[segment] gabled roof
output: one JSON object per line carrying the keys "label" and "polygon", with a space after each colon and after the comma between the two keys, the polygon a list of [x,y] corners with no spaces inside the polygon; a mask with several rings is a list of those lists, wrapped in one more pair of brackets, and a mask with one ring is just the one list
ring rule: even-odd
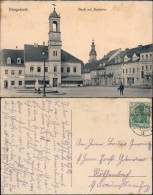
{"label": "gabled roof", "polygon": [[96,61],[90,63],[86,63],[82,68],[82,71],[87,71],[85,70],[89,71],[91,70],[104,69],[100,66],[98,65],[105,63],[105,65],[108,61],[109,57],[110,57],[120,49],[115,49],[117,50],[113,50],[111,51],[101,59],[100,60],[96,60]]}
{"label": "gabled roof", "polygon": [[83,62],[79,59],[75,57],[69,53],[65,51],[62,49],[61,52],[61,58],[62,62],[72,62],[81,63]]}
{"label": "gabled roof", "polygon": [[[48,59],[48,46],[39,45],[36,47],[33,45],[26,45],[24,46],[25,54],[25,62],[29,61],[33,61],[42,62],[44,59],[44,57],[42,53],[45,52],[46,59]],[[63,50],[61,50],[61,61],[64,62],[70,62],[81,63],[82,61],[65,51]]]}
{"label": "gabled roof", "polygon": [[[1,65],[10,66],[15,66],[19,67],[24,66],[24,50],[12,49],[2,49],[0,52],[0,57],[1,61],[0,63]],[[7,58],[10,57],[11,59],[11,64],[7,64]],[[21,64],[17,64],[17,58],[21,58]]]}
{"label": "gabled roof", "polygon": [[[125,55],[126,55],[128,50],[127,49],[123,51],[121,51],[118,55],[114,56],[116,57],[114,58],[107,63],[106,66],[117,64],[120,64],[122,61],[123,63],[123,59]],[[120,58],[121,60],[121,62],[120,63],[115,63],[115,58]]]}
{"label": "gabled roof", "polygon": [[120,49],[116,49],[111,51],[109,53],[103,57],[103,60],[108,59]]}
{"label": "gabled roof", "polygon": [[115,58],[114,58],[108,62],[106,66],[113,65],[115,65],[123,63],[123,61],[124,61],[124,57],[127,56],[129,58],[131,58],[128,62],[124,62],[124,63],[138,62],[140,60],[138,59],[134,61],[132,61],[132,58],[134,54],[136,54],[136,56],[140,57],[140,53],[144,53],[149,51],[153,51],[153,44],[148,44],[150,45],[143,45],[145,46],[139,45],[138,47],[129,49],[125,49],[125,50],[120,52],[116,57],[117,59],[118,57],[122,60],[119,62],[115,63]]}

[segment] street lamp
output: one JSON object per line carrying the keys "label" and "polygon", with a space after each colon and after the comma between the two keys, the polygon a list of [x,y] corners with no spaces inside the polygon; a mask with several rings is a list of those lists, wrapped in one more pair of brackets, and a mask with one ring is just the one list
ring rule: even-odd
{"label": "street lamp", "polygon": [[42,53],[42,54],[44,57],[44,75],[43,82],[44,80],[43,84],[44,82],[43,89],[43,97],[47,96],[46,95],[45,90],[45,52]]}

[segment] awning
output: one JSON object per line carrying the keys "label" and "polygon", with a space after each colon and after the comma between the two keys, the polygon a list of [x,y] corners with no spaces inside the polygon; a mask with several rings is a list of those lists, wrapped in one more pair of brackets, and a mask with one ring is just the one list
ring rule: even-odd
{"label": "awning", "polygon": [[60,79],[63,81],[83,81],[83,78],[81,76],[79,77],[80,76],[76,77],[75,76],[73,77],[72,75],[71,77],[67,77]]}
{"label": "awning", "polygon": [[[44,79],[44,77],[42,76],[25,76],[25,80],[27,81],[34,80],[38,80],[41,81],[39,80],[43,81]],[[47,76],[45,76],[45,80],[49,80],[49,77]]]}

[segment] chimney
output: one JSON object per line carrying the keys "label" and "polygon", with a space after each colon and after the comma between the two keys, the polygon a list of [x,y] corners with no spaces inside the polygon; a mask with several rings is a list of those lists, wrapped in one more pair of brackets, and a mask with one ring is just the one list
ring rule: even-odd
{"label": "chimney", "polygon": [[129,50],[129,48],[126,48],[125,51]]}
{"label": "chimney", "polygon": [[142,46],[143,45],[138,45],[138,48],[141,48]]}
{"label": "chimney", "polygon": [[43,43],[43,46],[45,46],[45,40]]}
{"label": "chimney", "polygon": [[18,47],[19,46],[16,46],[16,50]]}
{"label": "chimney", "polygon": [[38,47],[38,43],[34,43],[34,47]]}

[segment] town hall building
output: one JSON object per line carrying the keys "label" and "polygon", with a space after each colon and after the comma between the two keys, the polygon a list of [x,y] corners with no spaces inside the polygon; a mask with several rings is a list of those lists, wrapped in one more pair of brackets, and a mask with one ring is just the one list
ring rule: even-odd
{"label": "town hall building", "polygon": [[1,88],[9,88],[30,87],[34,87],[37,81],[41,87],[44,83],[44,71],[45,73],[45,81],[46,87],[71,86],[77,86],[83,84],[83,79],[81,75],[81,67],[82,61],[67,52],[62,49],[61,33],[60,28],[60,15],[58,15],[55,9],[51,13],[49,17],[49,31],[48,36],[49,34],[48,46],[45,45],[45,42],[42,46],[35,43],[34,45],[30,45],[24,44],[24,50],[13,49],[3,49],[0,54],[1,60]]}

